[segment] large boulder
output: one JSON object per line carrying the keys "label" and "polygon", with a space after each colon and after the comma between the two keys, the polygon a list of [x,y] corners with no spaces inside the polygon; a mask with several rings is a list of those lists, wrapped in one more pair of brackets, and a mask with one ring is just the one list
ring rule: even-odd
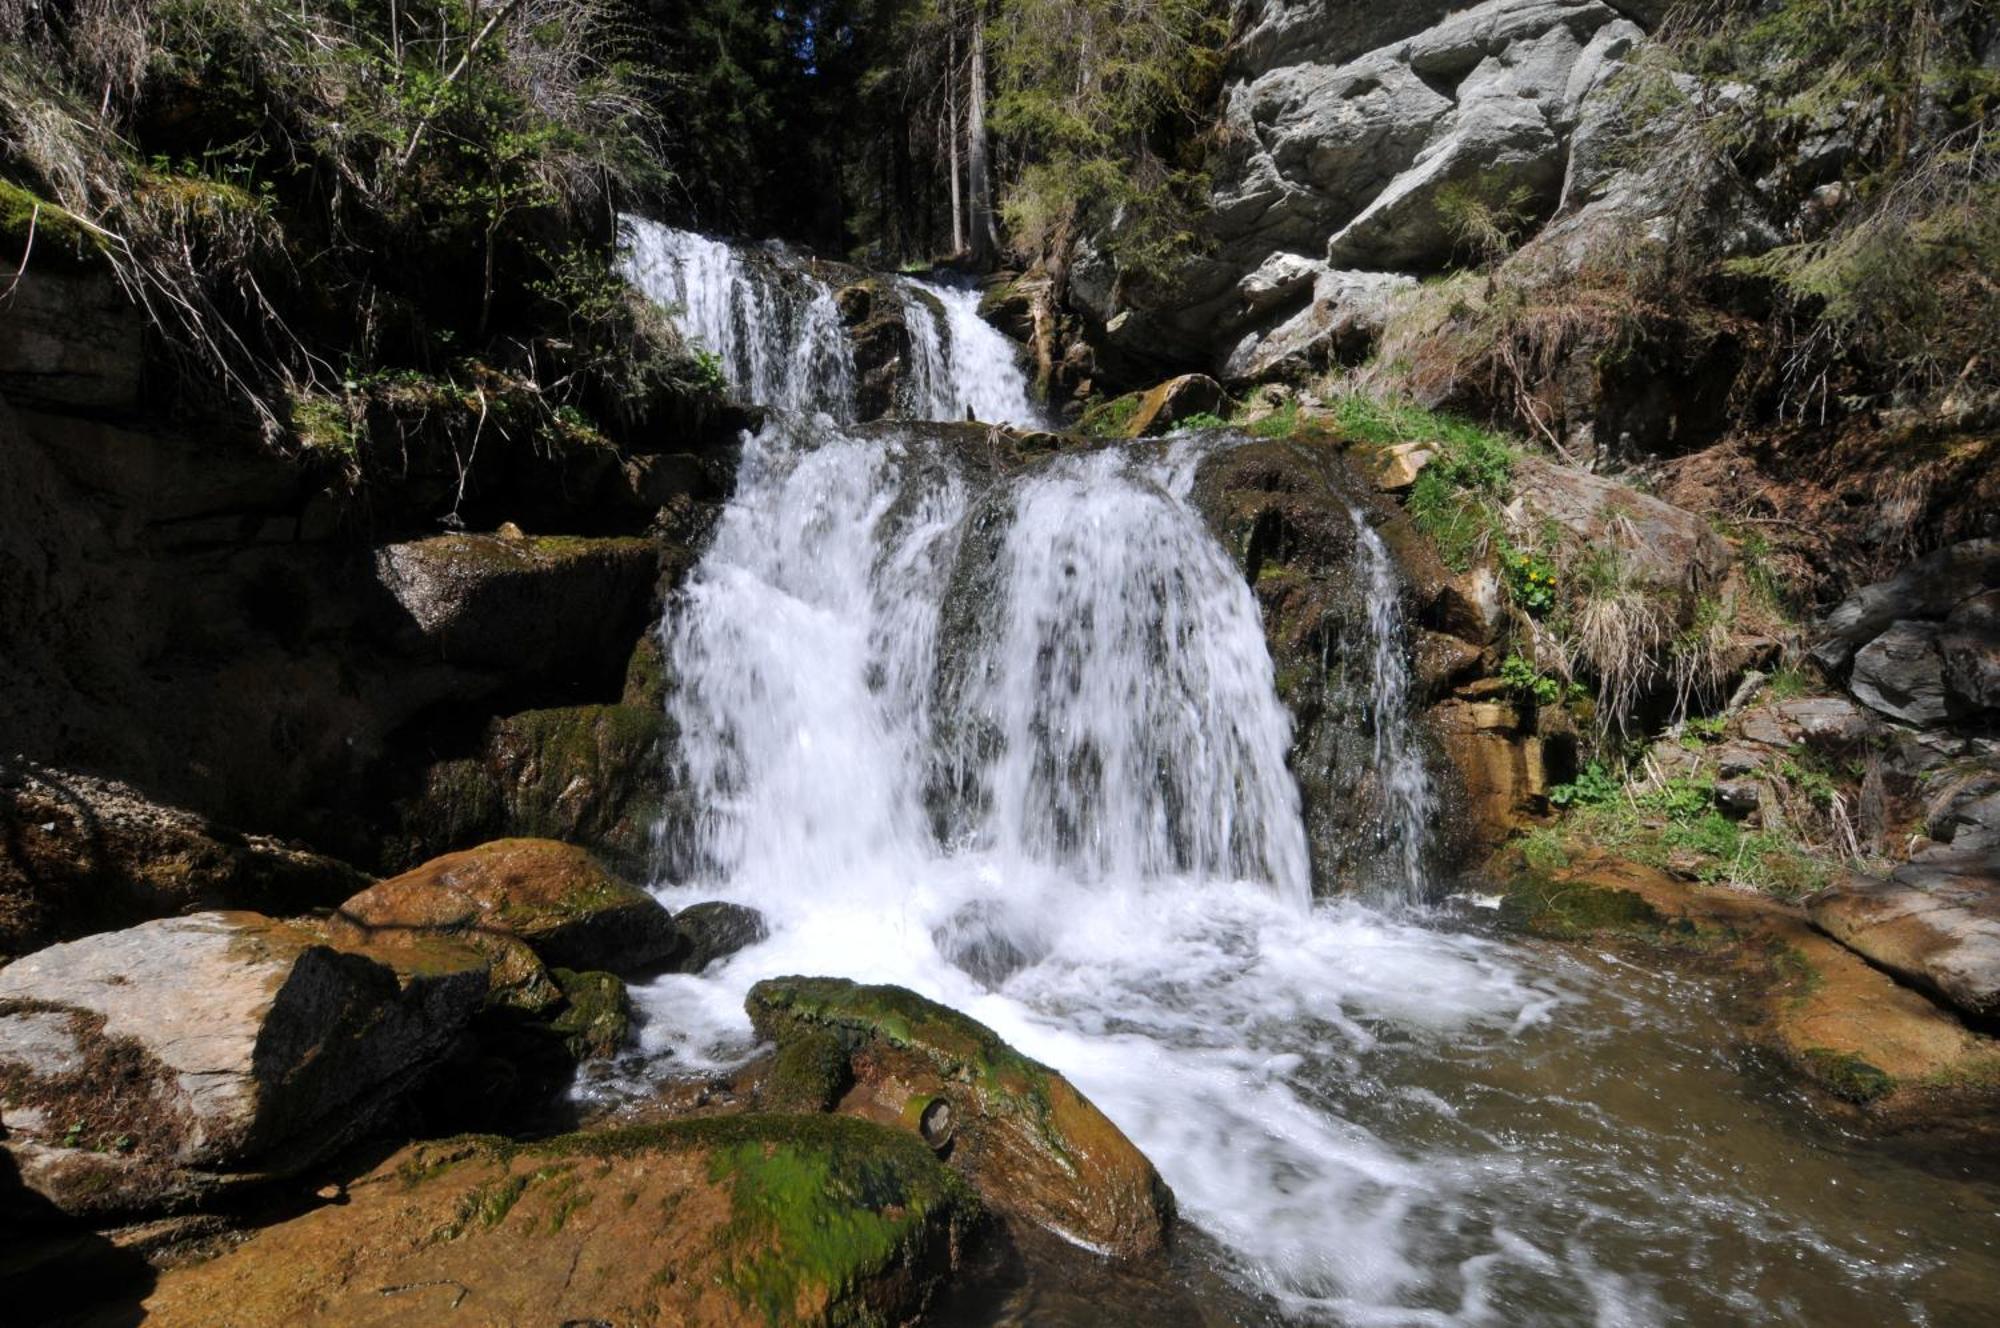
{"label": "large boulder", "polygon": [[1584,549],[1617,551],[1625,575],[1636,585],[1651,590],[1696,592],[1719,585],[1730,564],[1729,550],[1702,516],[1659,500],[1617,480],[1531,457],[1522,457],[1514,467],[1515,498],[1506,511],[1509,524],[1523,533],[1538,532],[1551,522]]}
{"label": "large boulder", "polygon": [[654,698],[643,704],[589,705],[536,709],[496,718],[488,723],[473,753],[435,760],[414,777],[412,790],[395,803],[403,834],[392,850],[391,865],[412,864],[430,856],[493,839],[516,837],[550,838],[584,846],[618,871],[639,874],[649,865],[652,832],[664,805],[667,769],[661,748],[670,730],[663,704]]}
{"label": "large boulder", "polygon": [[1944,677],[1944,661],[1938,645],[1939,627],[1933,623],[1898,621],[1855,654],[1848,685],[1856,698],[1878,712],[1920,727],[1941,723],[1948,715]]}
{"label": "large boulder", "polygon": [[603,672],[605,661],[625,659],[649,609],[659,571],[659,551],[650,540],[634,537],[598,538],[452,534],[380,547],[373,556],[378,581],[402,610],[419,651],[462,668],[504,672],[516,678],[558,683],[592,680]]}
{"label": "large boulder", "polygon": [[984,1025],[899,987],[858,985],[842,979],[793,977],[759,982],[745,1003],[758,1034],[777,1043],[781,1060],[812,1059],[824,1072],[824,1100],[841,1112],[903,1123],[937,1146],[950,1145],[949,1160],[994,1208],[1119,1257],[1157,1252],[1167,1239],[1175,1211],[1171,1192],[1142,1153],[1060,1074],[1019,1054]]}
{"label": "large boulder", "polygon": [[456,1038],[486,993],[486,965],[465,948],[441,942],[392,954],[337,948],[316,928],[245,913],[210,913],[154,921],[37,951],[0,971],[0,1103],[5,1107],[6,1147],[27,1188],[70,1213],[141,1210],[197,1197],[238,1174],[294,1171],[367,1130]]}
{"label": "large boulder", "polygon": [[1814,897],[1809,906],[1813,924],[1885,970],[1934,993],[1967,1014],[1982,1018],[2000,1017],[2000,850],[1939,861],[1905,863],[1885,879],[1853,878]]}
{"label": "large boulder", "polygon": [[687,948],[669,912],[648,894],[614,876],[586,851],[548,839],[507,839],[446,855],[370,887],[341,905],[332,923],[339,933],[360,940],[411,932],[449,937],[494,934],[524,943],[547,963],[573,969],[624,972],[661,968],[675,962]]}
{"label": "large boulder", "polygon": [[275,838],[237,833],[185,809],[163,805],[124,783],[0,757],[0,957],[27,952],[61,940],[196,909],[237,908],[282,915],[330,905],[368,884],[368,877],[345,864]]}
{"label": "large boulder", "polygon": [[977,1200],[916,1138],[863,1121],[821,1117],[737,1117],[570,1136],[520,1146],[480,1140],[408,1148],[345,1189],[343,1200],[277,1225],[217,1260],[166,1274],[145,1304],[146,1321],[167,1328],[261,1328],[270,1324],[363,1325],[453,1323],[749,1327],[915,1323],[957,1263],[980,1218]]}

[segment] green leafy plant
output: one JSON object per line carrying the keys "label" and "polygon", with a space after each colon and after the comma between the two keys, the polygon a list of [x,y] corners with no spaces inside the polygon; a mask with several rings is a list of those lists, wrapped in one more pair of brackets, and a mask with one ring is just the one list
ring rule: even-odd
{"label": "green leafy plant", "polygon": [[1593,761],[1586,764],[1574,780],[1552,786],[1548,795],[1551,803],[1560,808],[1603,806],[1615,802],[1622,791],[1623,785],[1598,762]]}
{"label": "green leafy plant", "polygon": [[1558,601],[1556,569],[1549,560],[1531,551],[1512,550],[1502,559],[1502,567],[1510,594],[1517,605],[1532,616],[1539,617],[1547,613]]}

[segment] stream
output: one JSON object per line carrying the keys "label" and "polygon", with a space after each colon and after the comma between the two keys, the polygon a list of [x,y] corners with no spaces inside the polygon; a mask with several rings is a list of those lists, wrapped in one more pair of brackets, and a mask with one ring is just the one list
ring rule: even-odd
{"label": "stream", "polygon": [[[781,409],[744,447],[737,487],[705,555],[660,627],[670,665],[675,779],[694,809],[660,826],[658,894],[672,907],[722,897],[762,909],[773,935],[700,976],[665,976],[633,991],[646,1023],[622,1091],[738,1065],[756,1049],[741,1002],[755,980],[799,972],[902,984],[968,1013],[1074,1081],[1151,1157],[1177,1194],[1186,1225],[1171,1313],[1102,1303],[1029,1278],[962,1319],[994,1323],[1547,1324],[1974,1324],[2000,1302],[2000,1168],[1971,1156],[1901,1153],[1818,1119],[1745,1050],[1722,984],[1588,950],[1523,944],[1498,934],[1423,852],[1440,807],[1408,729],[1406,655],[1386,552],[1361,522],[1376,681],[1370,760],[1388,774],[1384,834],[1394,888],[1361,898],[1313,899],[1299,792],[1284,764],[1290,737],[1251,588],[1188,501],[1201,458],[1228,436],[1184,436],[995,470],[918,424],[854,426],[827,319],[831,294],[783,260],[656,228],[636,229],[632,272],[749,394]],[[912,419],[1034,420],[1011,345],[977,319],[973,292],[900,278],[912,288]]]}

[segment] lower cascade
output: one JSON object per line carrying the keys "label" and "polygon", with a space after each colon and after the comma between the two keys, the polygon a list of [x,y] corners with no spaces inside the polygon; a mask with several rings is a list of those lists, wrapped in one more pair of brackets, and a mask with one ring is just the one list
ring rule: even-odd
{"label": "lower cascade", "polygon": [[[1367,898],[1312,899],[1298,795],[1284,765],[1289,733],[1250,589],[1188,502],[1204,444],[1192,438],[1048,458],[1011,471],[968,436],[909,426],[842,427],[780,420],[746,442],[737,491],[705,556],[663,623],[685,813],[660,827],[661,898],[673,906],[719,897],[759,908],[772,934],[700,976],[665,976],[633,993],[645,1016],[639,1078],[709,1073],[741,1063],[757,1046],[741,1010],[753,983],[799,972],[902,985],[968,1013],[1074,1081],[1152,1158],[1228,1279],[1273,1323],[1677,1322],[1682,1307],[1728,1322],[1767,1262],[1805,1263],[1826,1293],[1806,1306],[1893,1305],[1899,1282],[1925,1271],[1920,1231],[1885,1249],[1793,1194],[1786,1123],[1734,1089],[1715,998],[1669,978],[1619,977],[1462,930],[1417,901],[1436,897],[1422,850],[1437,806],[1406,712],[1408,683],[1386,549],[1357,512],[1357,574],[1368,581],[1373,726],[1383,868]],[[1632,1076],[1679,1085],[1673,1103],[1631,1099]],[[1694,1250],[1716,1271],[1712,1284],[1675,1285]],[[1850,1161],[1832,1179],[1865,1191],[1877,1182]],[[1728,1149],[1703,1142],[1726,1125]]]}

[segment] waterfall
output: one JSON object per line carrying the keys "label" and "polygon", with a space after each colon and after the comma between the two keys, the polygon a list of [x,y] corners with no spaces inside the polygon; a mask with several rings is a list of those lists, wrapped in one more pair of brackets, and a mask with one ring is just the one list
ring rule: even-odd
{"label": "waterfall", "polygon": [[[813,266],[774,248],[747,249],[629,215],[621,219],[626,250],[621,269],[639,290],[669,313],[691,345],[716,356],[727,382],[745,399],[775,409],[851,421],[857,414],[853,350],[832,287]],[[888,278],[902,309],[909,345],[897,415],[916,420],[966,420],[1031,425],[1038,419],[1013,344],[978,316],[979,293],[974,288],[907,277]]]}
{"label": "waterfall", "polygon": [[690,343],[718,357],[724,377],[748,400],[797,413],[820,411],[842,420],[853,416],[853,377],[850,351],[831,288],[816,276],[769,253],[741,251],[722,242],[634,217],[622,218],[627,245],[623,271],[642,292],[669,311]]}
{"label": "waterfall", "polygon": [[1421,904],[1429,894],[1424,860],[1436,803],[1421,749],[1414,740],[1406,636],[1399,607],[1399,589],[1391,556],[1381,537],[1357,507],[1349,510],[1356,532],[1368,627],[1369,724],[1373,739],[1373,768],[1379,785],[1380,819],[1377,835],[1377,876],[1390,903]]}
{"label": "waterfall", "polygon": [[919,436],[860,436],[781,423],[750,441],[734,501],[666,628],[683,776],[700,816],[665,835],[670,873],[781,898],[808,879],[820,890],[901,891],[912,876],[970,865],[1033,889],[1188,878],[1259,881],[1303,910],[1309,881],[1296,789],[1284,765],[1290,722],[1275,696],[1259,618],[1247,585],[1187,503],[1193,462],[1171,454],[1059,456],[1028,475],[997,481],[975,502],[973,477]]}

